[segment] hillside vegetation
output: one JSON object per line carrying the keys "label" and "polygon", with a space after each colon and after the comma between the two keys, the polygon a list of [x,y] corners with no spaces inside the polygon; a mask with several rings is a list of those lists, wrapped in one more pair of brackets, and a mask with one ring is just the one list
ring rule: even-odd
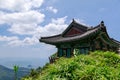
{"label": "hillside vegetation", "polygon": [[[34,75],[25,77],[25,78],[22,79],[25,80],[119,80],[120,78],[120,57],[119,55],[114,53],[115,52],[110,52],[96,51],[94,52],[90,52],[90,54],[86,55],[81,55],[75,56],[71,58],[65,58],[63,57],[59,59],[54,63],[52,64],[48,64],[44,66],[40,71],[39,69],[39,72]],[[37,70],[36,71],[37,73]]]}

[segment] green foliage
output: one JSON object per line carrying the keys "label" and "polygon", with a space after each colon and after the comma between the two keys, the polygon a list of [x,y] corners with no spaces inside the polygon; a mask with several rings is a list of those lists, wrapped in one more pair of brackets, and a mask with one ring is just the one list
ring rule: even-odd
{"label": "green foliage", "polygon": [[117,54],[113,52],[94,51],[96,52],[92,52],[88,55],[84,55],[82,54],[75,57],[69,58],[63,58],[63,57],[58,60],[54,63],[52,64],[48,64],[41,69],[41,72],[37,73],[38,76],[36,77],[32,77],[30,76],[26,78],[23,78],[23,80],[119,80],[120,78],[120,56]]}
{"label": "green foliage", "polygon": [[36,78],[40,75],[38,74],[42,72],[40,71],[45,68],[38,67],[37,69],[31,69],[29,75],[23,77],[25,78],[34,77],[32,78]]}
{"label": "green foliage", "polygon": [[18,80],[17,74],[18,72],[19,66],[15,65],[12,67],[14,68],[15,80]]}

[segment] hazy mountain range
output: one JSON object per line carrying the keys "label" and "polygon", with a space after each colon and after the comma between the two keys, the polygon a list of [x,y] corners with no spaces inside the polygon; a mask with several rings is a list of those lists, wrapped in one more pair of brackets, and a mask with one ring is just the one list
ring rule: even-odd
{"label": "hazy mountain range", "polygon": [[[12,69],[10,69],[4,66],[0,65],[0,80],[14,80],[14,70]],[[29,74],[30,70],[30,69],[22,67],[20,67],[18,71],[18,76],[19,80],[20,80],[20,78],[24,76]]]}
{"label": "hazy mountain range", "polygon": [[0,64],[9,68],[13,68],[14,65],[16,65],[24,67],[28,67],[30,64],[32,68],[36,68],[40,66],[44,66],[44,63],[45,65],[47,61],[48,63],[48,59],[32,58],[16,58],[12,57],[14,58],[0,58]]}

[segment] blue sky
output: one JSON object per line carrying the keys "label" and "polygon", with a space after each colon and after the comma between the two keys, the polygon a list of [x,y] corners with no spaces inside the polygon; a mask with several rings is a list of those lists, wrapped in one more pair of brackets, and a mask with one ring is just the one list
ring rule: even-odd
{"label": "blue sky", "polygon": [[[53,53],[55,53],[57,49],[53,46],[42,43],[39,43],[38,39],[42,36],[49,36],[61,33],[70,23],[73,18],[77,21],[82,24],[85,24],[91,26],[95,26],[97,25],[103,20],[107,28],[108,34],[113,38],[119,41],[120,41],[120,36],[119,38],[120,30],[120,23],[119,25],[120,17],[120,0],[0,0],[0,50],[0,59],[2,59],[8,61],[5,65],[12,59],[19,60],[19,62],[23,60],[21,59],[26,59],[27,61],[31,61],[36,62],[34,59],[47,61],[49,56]],[[0,64],[3,64],[2,60],[1,62],[0,60]]]}

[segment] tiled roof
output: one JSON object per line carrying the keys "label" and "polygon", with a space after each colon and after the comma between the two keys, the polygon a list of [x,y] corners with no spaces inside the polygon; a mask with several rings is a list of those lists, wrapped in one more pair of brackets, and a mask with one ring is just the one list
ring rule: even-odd
{"label": "tiled roof", "polygon": [[69,37],[63,37],[62,34],[57,35],[49,37],[41,37],[40,42],[44,42],[49,44],[53,44],[65,42],[69,42],[79,40],[88,36],[92,34],[97,32],[98,30],[102,28],[103,27],[98,26],[96,27],[95,27],[87,31],[83,34]]}
{"label": "tiled roof", "polygon": [[83,30],[81,31],[85,32],[90,28],[92,28],[82,24],[80,24],[74,20],[73,21],[68,27],[61,35],[64,36],[67,31],[73,26],[77,28]]}
{"label": "tiled roof", "polygon": [[119,44],[120,47],[120,42],[112,38],[111,39],[112,41],[118,44]]}
{"label": "tiled roof", "polygon": [[[106,30],[103,32],[106,32],[108,39],[109,39],[114,43],[118,45],[120,45],[120,42],[116,40],[110,38],[107,33],[106,28],[104,25],[104,24],[103,20],[98,26],[94,27],[88,27],[80,24],[74,21],[74,22],[71,23],[66,30],[62,33],[58,35],[47,37],[40,37],[42,38],[38,40],[41,42],[43,42],[49,44],[53,44],[54,45],[60,43],[68,42],[72,42],[80,40],[85,38],[91,35],[92,34],[94,34],[98,32],[99,31],[101,31]],[[83,34],[79,35],[70,36],[68,37],[69,36],[64,36],[64,33],[66,33],[67,30],[69,30],[71,24],[74,24],[78,26],[76,27],[84,28],[86,30]]]}

